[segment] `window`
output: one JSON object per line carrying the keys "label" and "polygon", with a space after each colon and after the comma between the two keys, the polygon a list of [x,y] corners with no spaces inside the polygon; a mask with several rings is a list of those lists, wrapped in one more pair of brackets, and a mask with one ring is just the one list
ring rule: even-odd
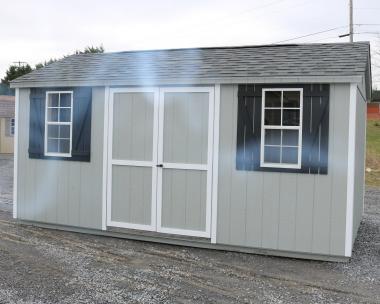
{"label": "window", "polygon": [[303,95],[303,89],[292,89],[263,89],[262,102],[262,106],[260,158],[260,163],[261,167],[301,169],[302,131],[302,117]]}
{"label": "window", "polygon": [[15,119],[13,118],[11,118],[9,122],[9,132],[10,136],[14,136],[15,132]]}
{"label": "window", "polygon": [[50,156],[71,157],[72,141],[73,99],[73,91],[46,91],[45,112],[45,137],[44,150],[46,156]]}

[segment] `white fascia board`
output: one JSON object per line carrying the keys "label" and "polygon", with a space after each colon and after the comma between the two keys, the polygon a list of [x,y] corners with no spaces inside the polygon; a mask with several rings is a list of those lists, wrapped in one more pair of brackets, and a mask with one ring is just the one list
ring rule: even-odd
{"label": "white fascia board", "polygon": [[351,257],[352,251],[353,225],[354,192],[355,168],[355,152],[356,130],[356,116],[357,88],[357,83],[350,83],[349,115],[348,145],[347,182],[347,194],[346,217],[346,224],[345,247],[345,257]]}

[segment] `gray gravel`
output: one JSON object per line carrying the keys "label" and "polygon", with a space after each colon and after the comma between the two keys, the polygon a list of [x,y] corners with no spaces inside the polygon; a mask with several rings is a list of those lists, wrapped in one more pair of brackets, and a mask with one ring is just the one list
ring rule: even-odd
{"label": "gray gravel", "polygon": [[282,258],[172,246],[44,229],[16,223],[11,217],[12,160],[8,159],[0,159],[0,303],[380,303],[380,189],[367,188],[365,213],[354,249],[353,257],[349,263],[331,263]]}

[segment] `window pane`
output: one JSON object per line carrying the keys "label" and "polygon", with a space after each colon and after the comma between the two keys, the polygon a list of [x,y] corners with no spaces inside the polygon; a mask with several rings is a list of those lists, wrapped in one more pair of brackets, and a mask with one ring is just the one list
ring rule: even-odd
{"label": "window pane", "polygon": [[281,130],[270,129],[266,129],[265,132],[265,145],[281,145]]}
{"label": "window pane", "polygon": [[48,139],[47,142],[47,152],[54,153],[54,152],[58,152],[58,140],[56,139]]}
{"label": "window pane", "polygon": [[300,106],[300,92],[298,91],[284,91],[283,94],[283,107],[292,107],[299,108]]}
{"label": "window pane", "polygon": [[58,109],[54,108],[49,108],[47,109],[48,121],[53,122],[57,122],[58,120]]}
{"label": "window pane", "polygon": [[71,94],[69,93],[61,93],[60,96],[60,107],[70,107],[71,105]]}
{"label": "window pane", "polygon": [[269,163],[280,163],[280,147],[264,147],[264,162]]}
{"label": "window pane", "polygon": [[265,125],[280,125],[281,123],[281,110],[265,110]]}
{"label": "window pane", "polygon": [[59,94],[55,94],[56,93],[52,94],[48,94],[48,107],[58,107]]}
{"label": "window pane", "polygon": [[70,139],[70,126],[66,125],[62,125],[60,126],[59,127],[60,134],[59,132],[59,138],[63,138]]}
{"label": "window pane", "polygon": [[59,136],[59,126],[55,125],[48,125],[48,138],[58,138]]}
{"label": "window pane", "polygon": [[59,142],[59,152],[62,153],[70,153],[70,140],[64,139],[60,139]]}
{"label": "window pane", "polygon": [[281,107],[281,91],[266,91],[265,94],[265,107]]}
{"label": "window pane", "polygon": [[60,111],[60,115],[59,119],[61,119],[58,121],[63,122],[70,122],[71,120],[71,109],[64,109],[66,108],[58,110]]}
{"label": "window pane", "polygon": [[293,164],[297,164],[298,162],[298,148],[287,147],[283,147],[282,150],[282,163]]}
{"label": "window pane", "polygon": [[299,126],[299,110],[283,110],[283,126]]}
{"label": "window pane", "polygon": [[298,144],[299,131],[297,130],[283,130],[282,133],[282,145],[289,146],[297,146]]}

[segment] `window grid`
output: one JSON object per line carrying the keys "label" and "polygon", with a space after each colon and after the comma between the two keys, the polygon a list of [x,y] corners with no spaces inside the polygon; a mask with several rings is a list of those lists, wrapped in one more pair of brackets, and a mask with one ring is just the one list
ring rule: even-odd
{"label": "window grid", "polygon": [[[72,131],[73,109],[73,91],[48,91],[46,94],[45,124],[45,155],[48,156],[71,157],[72,141]],[[61,95],[70,95],[70,106],[61,106]],[[68,120],[61,121],[61,109],[69,109],[70,111]],[[58,95],[58,106],[51,106],[49,97],[54,95]],[[52,140],[56,141],[57,147],[56,151],[49,151],[49,144]],[[57,128],[56,132],[57,136],[49,136],[49,127],[56,126]],[[68,136],[62,137],[61,135],[63,126],[65,126],[69,128]],[[56,109],[56,120],[50,116],[49,109]],[[69,148],[67,152],[60,152],[65,148]],[[69,146],[64,147],[68,142]]]}
{"label": "window grid", "polygon": [[15,132],[15,120],[16,119],[12,118],[10,120],[10,130],[9,128],[10,132],[10,135],[13,136],[14,136]]}
{"label": "window grid", "polygon": [[[302,138],[302,118],[303,96],[303,89],[295,88],[278,89],[274,88],[275,89],[263,89],[262,107],[262,111],[261,146],[260,163],[262,167],[285,168],[294,169],[301,169]],[[289,126],[283,125],[283,116],[284,110],[298,110],[299,120],[298,126]],[[283,107],[284,103],[284,92],[288,92],[299,92],[299,107]],[[293,130],[298,131],[298,145],[283,145],[283,130]],[[266,125],[265,120],[266,116],[265,115],[267,109],[272,110],[280,110],[280,125]],[[276,107],[266,106],[266,92],[281,92],[280,103],[280,107]],[[297,163],[283,163],[283,148],[297,148]],[[275,147],[279,148],[279,162],[265,162],[265,147]],[[280,144],[266,144],[265,140],[266,130],[280,130]]]}

